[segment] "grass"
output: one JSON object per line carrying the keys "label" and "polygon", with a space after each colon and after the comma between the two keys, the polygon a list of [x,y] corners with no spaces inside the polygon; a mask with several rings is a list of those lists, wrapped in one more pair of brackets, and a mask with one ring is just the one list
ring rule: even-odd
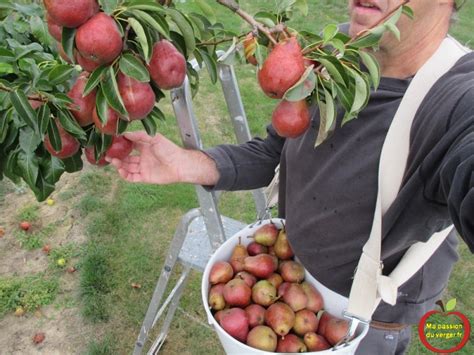
{"label": "grass", "polygon": [[20,243],[21,247],[27,250],[32,250],[40,248],[44,245],[44,241],[53,233],[56,227],[54,224],[49,224],[39,230],[35,229],[27,231],[19,230],[15,230],[14,234],[16,238]]}
{"label": "grass", "polygon": [[20,307],[27,311],[33,311],[42,306],[50,304],[54,301],[59,287],[57,279],[41,273],[39,274],[22,278],[16,277],[0,278],[0,316],[2,316],[9,311],[13,311]]}

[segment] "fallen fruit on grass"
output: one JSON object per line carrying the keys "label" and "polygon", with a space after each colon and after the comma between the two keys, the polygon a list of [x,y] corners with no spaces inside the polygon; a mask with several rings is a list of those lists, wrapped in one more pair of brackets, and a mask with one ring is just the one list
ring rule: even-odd
{"label": "fallen fruit on grass", "polygon": [[4,237],[5,233],[5,231],[3,227],[0,227],[0,238]]}
{"label": "fallen fruit on grass", "polygon": [[46,200],[46,202],[48,206],[53,206],[55,203],[54,199],[50,198]]}
{"label": "fallen fruit on grass", "polygon": [[67,269],[68,274],[69,273],[73,273],[77,271],[77,269],[73,266],[69,267]]}
{"label": "fallen fruit on grass", "polygon": [[67,261],[63,258],[59,258],[56,263],[57,263],[57,265],[61,267],[65,266],[66,262]]}
{"label": "fallen fruit on grass", "polygon": [[31,223],[27,221],[24,221],[20,222],[19,226],[22,230],[27,231],[31,228]]}
{"label": "fallen fruit on grass", "polygon": [[15,311],[14,315],[18,317],[20,317],[24,315],[25,313],[25,309],[22,307],[20,306],[16,308]]}
{"label": "fallen fruit on grass", "polygon": [[51,249],[50,245],[47,244],[43,246],[42,251],[47,254],[49,254],[51,250]]}
{"label": "fallen fruit on grass", "polygon": [[282,98],[288,89],[298,82],[305,70],[304,60],[299,43],[295,37],[291,37],[290,39],[277,43],[265,61],[258,73],[258,79],[261,87],[265,94],[272,98]]}
{"label": "fallen fruit on grass", "polygon": [[38,344],[42,343],[45,339],[45,333],[41,332],[37,332],[33,337],[33,342],[34,344]]}
{"label": "fallen fruit on grass", "polygon": [[141,289],[142,285],[141,287],[141,284],[135,283],[131,283],[131,287],[135,289]]}

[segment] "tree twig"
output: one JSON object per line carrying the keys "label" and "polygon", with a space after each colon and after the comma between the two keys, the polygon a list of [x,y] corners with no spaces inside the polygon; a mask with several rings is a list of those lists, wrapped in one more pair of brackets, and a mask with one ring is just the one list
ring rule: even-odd
{"label": "tree twig", "polygon": [[[38,95],[29,95],[31,96],[27,96],[27,99],[32,101],[36,101],[43,102],[43,103],[48,102],[48,100]],[[6,86],[4,86],[1,82],[0,84],[0,91],[6,92],[10,92],[8,93],[15,91],[15,90]]]}
{"label": "tree twig", "polygon": [[233,0],[215,0],[220,4],[226,7],[237,14],[254,28],[261,32],[276,46],[277,42],[268,28],[254,19],[251,15],[241,9],[239,5]]}

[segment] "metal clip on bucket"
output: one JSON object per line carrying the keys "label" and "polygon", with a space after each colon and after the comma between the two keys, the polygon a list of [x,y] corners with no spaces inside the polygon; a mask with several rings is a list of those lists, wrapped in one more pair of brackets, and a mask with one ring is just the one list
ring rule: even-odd
{"label": "metal clip on bucket", "polygon": [[370,321],[363,319],[360,318],[346,311],[343,312],[344,317],[350,319],[350,325],[348,330],[346,334],[340,341],[336,343],[332,349],[334,351],[339,350],[337,349],[343,348],[349,345],[349,341],[353,339],[354,336],[359,325],[360,324],[364,324],[368,327],[370,325]]}

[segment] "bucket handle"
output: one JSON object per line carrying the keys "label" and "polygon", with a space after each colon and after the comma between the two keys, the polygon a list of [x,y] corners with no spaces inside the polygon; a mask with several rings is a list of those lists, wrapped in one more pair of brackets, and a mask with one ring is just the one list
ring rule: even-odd
{"label": "bucket handle", "polygon": [[343,348],[349,345],[349,341],[352,340],[358,327],[360,323],[368,325],[369,327],[370,321],[370,320],[363,319],[357,316],[346,311],[344,311],[343,314],[344,317],[350,319],[350,325],[346,334],[341,340],[336,343],[332,349],[334,351],[339,350],[337,349]]}

